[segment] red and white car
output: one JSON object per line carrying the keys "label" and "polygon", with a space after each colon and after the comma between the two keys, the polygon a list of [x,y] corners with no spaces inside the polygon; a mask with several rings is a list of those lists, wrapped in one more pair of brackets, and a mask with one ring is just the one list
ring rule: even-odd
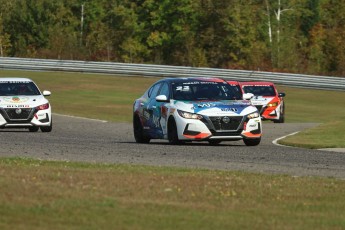
{"label": "red and white car", "polygon": [[275,87],[274,83],[270,82],[240,82],[241,87],[244,93],[251,93],[254,95],[251,100],[252,104],[257,107],[257,108],[260,113],[262,120],[271,120],[276,123],[285,123],[285,105],[284,101],[285,93],[279,93]]}

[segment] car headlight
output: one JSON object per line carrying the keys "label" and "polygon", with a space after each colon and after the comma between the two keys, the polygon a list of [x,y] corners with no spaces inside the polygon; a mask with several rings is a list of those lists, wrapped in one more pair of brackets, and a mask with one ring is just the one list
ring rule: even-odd
{"label": "car headlight", "polygon": [[49,103],[47,103],[36,107],[37,110],[42,110],[49,109]]}
{"label": "car headlight", "polygon": [[259,117],[259,113],[257,112],[253,112],[255,113],[252,113],[246,116],[250,119],[257,118]]}
{"label": "car headlight", "polygon": [[273,102],[275,103],[270,103],[269,102],[268,107],[274,107],[278,106],[278,102]]}
{"label": "car headlight", "polygon": [[199,119],[199,120],[203,118],[201,115],[187,112],[179,110],[177,110],[178,114],[182,117],[188,119]]}

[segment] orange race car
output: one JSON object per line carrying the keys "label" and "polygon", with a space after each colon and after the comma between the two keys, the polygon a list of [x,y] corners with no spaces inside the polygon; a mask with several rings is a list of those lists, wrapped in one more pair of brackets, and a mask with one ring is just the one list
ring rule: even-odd
{"label": "orange race car", "polygon": [[273,82],[240,82],[241,87],[244,93],[251,93],[255,96],[251,100],[252,104],[257,107],[263,120],[271,120],[276,123],[284,123],[285,119],[285,104],[283,99],[286,94],[284,93],[278,93],[278,92]]}

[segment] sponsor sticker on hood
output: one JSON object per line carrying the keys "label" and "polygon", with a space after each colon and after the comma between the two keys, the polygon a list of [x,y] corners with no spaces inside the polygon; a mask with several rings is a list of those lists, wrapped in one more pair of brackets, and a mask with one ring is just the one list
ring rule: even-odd
{"label": "sponsor sticker on hood", "polygon": [[9,97],[4,97],[3,100],[10,103],[24,103],[28,101],[29,99],[29,97],[15,96],[11,96]]}
{"label": "sponsor sticker on hood", "polygon": [[256,96],[252,98],[251,101],[253,105],[265,105],[273,99],[275,97],[266,97],[260,96]]}
{"label": "sponsor sticker on hood", "polygon": [[0,107],[7,108],[24,108],[35,107],[48,102],[43,96],[39,95],[40,96],[8,96],[0,97]]}
{"label": "sponsor sticker on hood", "polygon": [[216,109],[220,112],[230,112],[234,113],[239,114],[246,108],[251,104],[248,102],[224,102],[226,101],[215,102],[211,101],[213,102],[205,102],[193,103],[193,109],[195,113],[198,113],[205,110],[210,109]]}

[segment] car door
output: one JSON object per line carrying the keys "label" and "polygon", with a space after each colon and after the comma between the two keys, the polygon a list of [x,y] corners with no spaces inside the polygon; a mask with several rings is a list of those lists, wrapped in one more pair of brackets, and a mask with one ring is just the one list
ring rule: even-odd
{"label": "car door", "polygon": [[147,104],[146,111],[146,112],[149,117],[147,121],[146,128],[152,138],[159,138],[162,134],[159,121],[160,121],[160,113],[157,108],[158,104],[157,106],[156,96],[158,96],[158,93],[162,85],[163,84],[159,82],[153,86],[151,91],[149,91],[149,100]]}
{"label": "car door", "polygon": [[163,83],[159,91],[158,95],[164,95],[167,99],[167,101],[163,102],[156,101],[155,106],[153,113],[159,116],[159,127],[157,127],[157,133],[159,134],[160,138],[163,138],[167,133],[167,128],[168,108],[168,102],[170,98],[170,90],[168,83],[164,82],[166,83]]}

